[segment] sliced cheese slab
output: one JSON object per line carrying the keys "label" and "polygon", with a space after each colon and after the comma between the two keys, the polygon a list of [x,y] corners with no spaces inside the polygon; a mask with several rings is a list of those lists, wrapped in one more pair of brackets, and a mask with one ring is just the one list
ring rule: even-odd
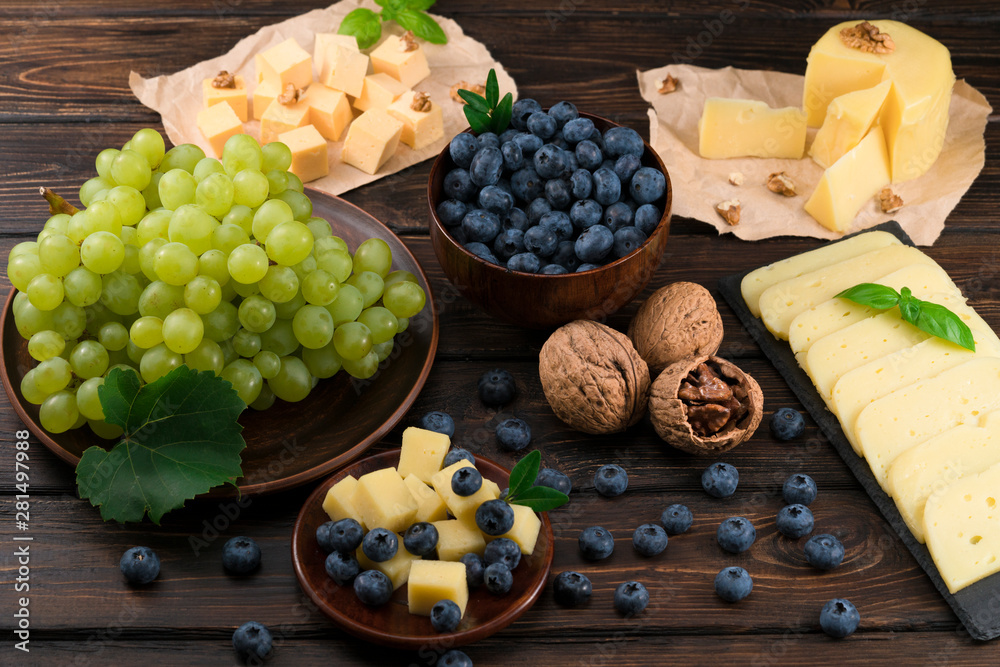
{"label": "sliced cheese slab", "polygon": [[763,292],[775,284],[880,248],[902,244],[896,237],[886,232],[876,231],[857,235],[843,241],[828,244],[814,250],[781,260],[748,273],[741,282],[741,292],[746,304],[755,317],[760,317],[759,299]]}
{"label": "sliced cheese slab", "polygon": [[900,245],[880,248],[829,266],[778,283],[770,287],[761,294],[760,303],[761,318],[769,330],[780,339],[787,340],[791,323],[799,314],[833,297],[844,290],[860,283],[871,282],[911,264],[934,264],[933,260],[916,248]]}
{"label": "sliced cheese slab", "polygon": [[1000,461],[1000,411],[988,414],[983,427],[964,424],[939,435],[901,454],[893,463],[889,473],[889,488],[899,510],[911,532],[922,544],[925,540],[924,529],[925,506],[931,497],[941,495],[959,480],[984,471]]}
{"label": "sliced cheese slab", "polygon": [[1000,508],[997,503],[1000,496],[1000,463],[979,474],[961,479],[943,493],[929,498],[925,508],[924,524],[927,546],[944,581],[953,593],[1000,570]]}
{"label": "sliced cheese slab", "polygon": [[964,423],[977,424],[984,414],[1000,408],[1000,358],[977,357],[972,360],[943,372],[932,378],[900,389],[871,403],[859,414],[855,427],[855,435],[877,481],[888,492],[888,472],[894,460],[902,453],[938,434]]}

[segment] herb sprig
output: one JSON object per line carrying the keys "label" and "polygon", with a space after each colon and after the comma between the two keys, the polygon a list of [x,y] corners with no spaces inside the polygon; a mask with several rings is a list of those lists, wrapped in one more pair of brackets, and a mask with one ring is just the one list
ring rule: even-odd
{"label": "herb sprig", "polygon": [[392,20],[406,30],[412,31],[414,35],[434,44],[447,44],[447,35],[434,19],[425,11],[435,4],[435,0],[374,0],[382,9],[379,13],[366,8],[355,9],[345,16],[338,30],[339,34],[351,35],[357,39],[359,48],[364,49],[376,44],[381,36],[383,22]]}
{"label": "herb sprig", "polygon": [[506,93],[502,99],[500,98],[498,80],[495,70],[491,69],[487,79],[484,96],[475,93],[466,89],[460,89],[456,92],[466,103],[464,112],[472,130],[477,134],[488,132],[500,134],[507,129],[511,118],[513,101],[511,92]]}
{"label": "herb sprig", "polygon": [[567,503],[569,499],[567,495],[549,487],[533,485],[538,475],[540,467],[541,455],[538,450],[534,450],[518,462],[511,471],[509,478],[509,489],[506,499],[509,503],[526,506],[536,512],[548,511],[559,507]]}

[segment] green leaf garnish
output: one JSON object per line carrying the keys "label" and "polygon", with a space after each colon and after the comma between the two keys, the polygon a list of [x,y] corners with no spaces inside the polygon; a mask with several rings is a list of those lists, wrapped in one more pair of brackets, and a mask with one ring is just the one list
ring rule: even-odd
{"label": "green leaf garnish", "polygon": [[494,108],[497,106],[499,99],[499,86],[497,77],[494,69],[491,68],[490,72],[489,72],[485,89],[485,98],[490,108]]}
{"label": "green leaf garnish", "polygon": [[409,8],[399,11],[395,18],[396,22],[402,27],[413,32],[415,36],[435,44],[443,44],[447,43],[447,37],[442,29],[430,15],[423,11]]}
{"label": "green leaf garnish", "polygon": [[541,454],[539,450],[534,450],[518,462],[511,471],[509,478],[509,486],[508,497],[516,496],[532,487],[540,469]]}
{"label": "green leaf garnish", "polygon": [[970,328],[953,312],[944,306],[916,298],[908,287],[902,287],[899,293],[889,287],[872,283],[863,283],[835,295],[878,310],[884,310],[898,306],[903,320],[932,335],[954,343],[971,351],[975,351],[975,341]]}
{"label": "green leaf garnish", "polygon": [[339,34],[352,35],[357,39],[359,48],[366,49],[377,43],[381,36],[383,21],[394,21],[404,29],[412,31],[414,35],[434,44],[447,44],[447,35],[432,17],[425,11],[433,5],[435,0],[376,0],[376,4],[383,9],[377,13],[367,8],[357,8],[346,15],[338,30]]}
{"label": "green leaf garnish", "polygon": [[464,111],[471,128],[477,134],[490,131],[496,134],[500,134],[507,129],[510,121],[513,101],[512,94],[508,93],[500,100],[498,79],[495,70],[491,69],[488,76],[485,88],[485,95],[479,95],[468,90],[460,89],[458,93],[466,103]]}
{"label": "green leaf garnish", "polygon": [[338,34],[352,35],[356,38],[360,49],[368,48],[377,42],[381,36],[381,21],[380,16],[370,9],[359,8],[350,12],[343,20],[338,30]]}
{"label": "green leaf garnish", "polygon": [[543,486],[533,486],[519,494],[516,499],[508,501],[514,504],[525,505],[537,512],[547,511],[558,508],[568,502],[568,496],[558,490]]}
{"label": "green leaf garnish", "polygon": [[512,470],[509,477],[509,488],[506,500],[511,504],[516,504],[526,506],[536,512],[548,511],[560,507],[569,501],[568,496],[559,491],[543,486],[535,486],[534,481],[537,477],[540,469],[541,455],[538,450],[534,450],[519,461]]}
{"label": "green leaf garnish", "polygon": [[240,453],[246,446],[237,419],[246,407],[230,383],[209,372],[200,372],[181,366],[144,387],[136,373],[113,368],[98,391],[106,422],[119,425],[124,431],[121,441],[109,451],[97,446],[85,450],[76,469],[80,496],[100,507],[102,519],[122,522],[141,521],[146,512],[157,525],[164,514],[183,505],[185,501],[220,484],[233,483],[242,475]]}

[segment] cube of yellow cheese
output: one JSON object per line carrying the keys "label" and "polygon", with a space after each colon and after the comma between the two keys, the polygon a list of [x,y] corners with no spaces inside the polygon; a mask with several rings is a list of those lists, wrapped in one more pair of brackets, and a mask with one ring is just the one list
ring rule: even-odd
{"label": "cube of yellow cheese", "polygon": [[354,102],[354,108],[360,111],[366,111],[372,109],[384,110],[407,91],[407,87],[388,75],[383,73],[365,76],[361,93]]}
{"label": "cube of yellow cheese", "polygon": [[483,485],[476,492],[469,496],[460,496],[452,490],[451,482],[455,471],[465,467],[475,467],[467,461],[461,460],[435,474],[432,479],[432,485],[444,501],[452,515],[471,526],[476,527],[475,513],[480,504],[488,500],[496,499],[499,495],[496,485],[491,486],[484,481]]}
{"label": "cube of yellow cheese", "polygon": [[276,99],[268,106],[260,120],[261,144],[277,141],[280,134],[306,125],[309,121],[310,109],[307,101],[303,98],[297,102],[287,105],[283,104]]}
{"label": "cube of yellow cheese", "polygon": [[437,529],[439,538],[437,548],[438,558],[442,561],[459,561],[466,553],[473,553],[482,556],[485,549],[486,543],[482,533],[477,528],[457,519],[451,519],[431,523]]}
{"label": "cube of yellow cheese", "polygon": [[323,137],[332,141],[338,141],[344,130],[351,121],[353,116],[349,102],[345,93],[326,86],[320,83],[312,83],[308,89],[305,99],[310,109],[310,122],[320,133]]}
{"label": "cube of yellow cheese", "polygon": [[279,134],[277,139],[288,146],[292,154],[292,162],[289,170],[305,182],[313,181],[329,173],[328,152],[327,141],[313,125],[305,126]]}
{"label": "cube of yellow cheese", "polygon": [[469,597],[465,564],[460,562],[420,560],[413,562],[410,569],[408,592],[408,606],[410,614],[429,616],[432,608],[438,602],[446,599],[455,602],[464,616]]}
{"label": "cube of yellow cheese", "polygon": [[419,44],[415,44],[416,48],[407,51],[407,41],[396,35],[389,35],[371,54],[371,61],[374,72],[388,74],[401,83],[407,88],[411,88],[430,74],[430,69],[426,56]]}
{"label": "cube of yellow cheese", "polygon": [[213,86],[214,77],[203,79],[203,100],[205,108],[221,103],[229,104],[242,122],[246,122],[248,118],[248,96],[243,77],[235,74],[234,79],[235,86],[231,88],[217,88]]}
{"label": "cube of yellow cheese", "polygon": [[522,554],[531,555],[534,550],[541,528],[541,520],[529,507],[514,504],[510,506],[514,513],[514,524],[510,531],[500,536],[514,541],[520,548]]}
{"label": "cube of yellow cheese", "polygon": [[447,520],[447,508],[444,502],[436,492],[412,473],[403,479],[417,503],[417,510],[414,520],[418,522],[431,522]]}
{"label": "cube of yellow cheese", "polygon": [[416,95],[416,91],[408,91],[387,108],[388,113],[402,122],[403,126],[401,141],[415,150],[421,149],[444,137],[443,120],[443,113],[441,107],[430,101],[430,108],[426,111],[418,111],[413,109],[413,101]]}
{"label": "cube of yellow cheese", "polygon": [[294,38],[290,38],[259,54],[260,58],[255,61],[259,68],[257,77],[262,81],[269,82],[276,86],[279,91],[283,91],[286,85],[290,83],[297,88],[306,88],[312,82],[312,59],[308,52],[301,48]]}
{"label": "cube of yellow cheese", "polygon": [[374,562],[365,555],[360,547],[356,551],[356,558],[362,570],[375,569],[386,575],[392,583],[394,590],[407,583],[413,563],[420,562],[420,557],[414,555],[407,551],[403,545],[403,539],[401,535],[397,535],[398,541],[398,551],[391,559],[381,562]]}
{"label": "cube of yellow cheese", "polygon": [[719,159],[749,156],[765,158],[802,158],[805,149],[806,133],[806,116],[796,107],[772,109],[764,102],[740,99],[708,98],[705,102],[703,113],[699,121],[699,153],[704,158]]}
{"label": "cube of yellow cheese", "polygon": [[832,165],[842,156],[857,145],[869,131],[877,120],[880,111],[891,88],[891,81],[885,81],[873,88],[851,92],[834,99],[828,107],[826,117],[809,150],[810,156],[821,166],[826,168]]}
{"label": "cube of yellow cheese", "polygon": [[399,474],[405,478],[410,474],[415,474],[417,478],[426,483],[430,483],[434,475],[441,470],[442,464],[450,446],[450,439],[447,435],[415,427],[408,427],[403,431],[400,458],[398,468]]}
{"label": "cube of yellow cheese", "polygon": [[319,76],[319,82],[329,87],[343,92],[353,97],[360,96],[364,80],[369,68],[369,56],[361,53],[358,47],[356,37],[331,33],[320,33],[316,35],[314,46],[314,60]]}
{"label": "cube of yellow cheese", "polygon": [[363,519],[368,530],[380,527],[396,532],[405,531],[413,522],[417,507],[412,495],[395,468],[385,468],[367,474],[358,479],[357,487],[353,499],[354,506]]}
{"label": "cube of yellow cheese", "polygon": [[357,487],[357,479],[349,475],[333,485],[328,491],[322,506],[327,515],[334,521],[349,518],[356,520],[364,527],[364,523],[360,515],[356,510],[352,500]]}
{"label": "cube of yellow cheese", "polygon": [[268,82],[259,82],[255,89],[253,96],[253,118],[257,120],[261,120],[265,112],[270,105],[278,96],[279,92],[276,86]]}
{"label": "cube of yellow cheese", "polygon": [[401,122],[391,117],[384,111],[373,109],[364,113],[352,122],[348,130],[344,143],[341,157],[343,162],[351,165],[369,174],[373,174],[392,157],[398,145],[403,126]]}
{"label": "cube of yellow cheese", "polygon": [[197,125],[202,134],[207,141],[217,157],[221,157],[225,143],[230,137],[243,132],[242,123],[236,113],[229,104],[217,104],[210,107],[201,109],[197,116]]}

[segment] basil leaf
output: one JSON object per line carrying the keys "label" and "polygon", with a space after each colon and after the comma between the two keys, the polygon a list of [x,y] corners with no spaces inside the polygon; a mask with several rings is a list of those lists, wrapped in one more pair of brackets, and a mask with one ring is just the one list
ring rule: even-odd
{"label": "basil leaf", "polygon": [[835,296],[839,298],[844,298],[866,306],[881,310],[891,308],[899,303],[901,297],[893,288],[873,283],[863,283],[845,290]]}
{"label": "basil leaf", "polygon": [[418,37],[434,44],[446,44],[447,36],[433,18],[423,11],[412,9],[401,9],[395,17],[396,22],[402,27],[413,32]]}
{"label": "basil leaf", "polygon": [[338,30],[338,34],[352,35],[357,39],[359,48],[364,49],[370,47],[378,41],[381,35],[381,21],[378,15],[374,11],[364,8],[359,8],[350,12],[343,20]]}
{"label": "basil leaf", "polygon": [[470,126],[475,133],[479,134],[490,131],[490,118],[488,114],[477,110],[467,105],[464,109],[465,114]]}
{"label": "basil leaf", "polygon": [[534,450],[519,461],[511,471],[509,478],[509,485],[508,497],[512,498],[529,489],[533,486],[539,472],[541,457],[540,451]]}
{"label": "basil leaf", "polygon": [[491,115],[491,123],[492,131],[499,135],[507,129],[512,115],[512,94],[508,92],[493,111]]}
{"label": "basil leaf", "polygon": [[569,499],[567,495],[557,490],[543,486],[533,486],[515,497],[510,503],[520,505],[526,506],[534,511],[539,512],[548,511],[559,507],[567,503]]}
{"label": "basil leaf", "polygon": [[417,10],[426,10],[435,4],[436,0],[410,0],[407,2],[405,2],[406,7],[410,9]]}
{"label": "basil leaf", "polygon": [[935,336],[954,343],[964,348],[975,351],[975,342],[971,330],[960,317],[942,305],[929,302],[921,302],[918,314],[912,323],[920,329]]}
{"label": "basil leaf", "polygon": [[491,68],[487,80],[485,88],[485,99],[491,108],[496,108],[499,100],[499,89],[498,80],[494,69]]}
{"label": "basil leaf", "polygon": [[922,303],[919,299],[913,298],[910,289],[904,286],[901,290],[901,294],[899,302],[899,307],[902,319],[912,324],[916,325],[918,319],[921,311]]}
{"label": "basil leaf", "polygon": [[473,92],[466,89],[459,89],[458,92],[459,96],[473,108],[486,114],[489,114],[490,108],[485,99],[481,96]]}

